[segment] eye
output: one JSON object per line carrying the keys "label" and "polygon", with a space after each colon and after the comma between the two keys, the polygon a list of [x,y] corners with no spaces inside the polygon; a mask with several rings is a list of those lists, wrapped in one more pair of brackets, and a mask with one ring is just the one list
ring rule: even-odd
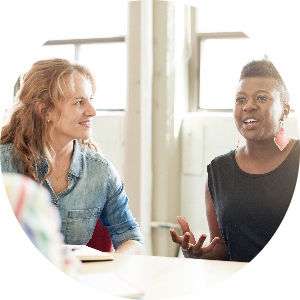
{"label": "eye", "polygon": [[90,98],[90,103],[93,103],[93,98]]}
{"label": "eye", "polygon": [[239,97],[236,99],[236,103],[244,103],[246,100],[247,99],[243,97]]}
{"label": "eye", "polygon": [[259,96],[258,95],[257,100],[261,101],[265,101],[269,99],[269,97],[265,96]]}
{"label": "eye", "polygon": [[80,106],[82,105],[82,100],[79,100],[79,101],[74,104]]}

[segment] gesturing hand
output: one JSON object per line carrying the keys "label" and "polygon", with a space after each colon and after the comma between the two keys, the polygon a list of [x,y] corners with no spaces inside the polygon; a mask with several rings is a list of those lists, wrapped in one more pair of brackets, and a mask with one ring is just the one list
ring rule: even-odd
{"label": "gesturing hand", "polygon": [[219,239],[218,237],[215,237],[209,245],[205,247],[202,247],[203,244],[207,236],[204,234],[201,235],[197,243],[196,242],[195,238],[192,232],[190,231],[189,226],[185,219],[179,216],[178,215],[177,219],[182,229],[182,236],[178,236],[174,229],[170,229],[170,233],[173,241],[181,246],[183,254],[186,258],[202,258],[202,256],[212,251]]}

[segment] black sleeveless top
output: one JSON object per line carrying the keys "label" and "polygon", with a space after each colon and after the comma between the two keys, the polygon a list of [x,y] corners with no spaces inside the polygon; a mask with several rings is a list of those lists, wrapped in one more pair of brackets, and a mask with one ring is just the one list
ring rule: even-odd
{"label": "black sleeveless top", "polygon": [[220,230],[230,255],[230,260],[235,261],[249,262],[258,254],[273,236],[283,219],[288,208],[293,195],[298,175],[300,148],[300,140],[298,140],[285,160],[274,170],[265,174],[248,174],[241,170],[236,163],[234,150],[224,155],[216,157],[207,167],[208,175],[208,185],[212,201],[214,205]]}

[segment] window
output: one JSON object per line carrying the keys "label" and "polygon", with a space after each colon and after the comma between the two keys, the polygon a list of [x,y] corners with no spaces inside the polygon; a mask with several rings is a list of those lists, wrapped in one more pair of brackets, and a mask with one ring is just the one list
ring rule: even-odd
{"label": "window", "polygon": [[193,44],[193,53],[190,66],[194,71],[189,73],[192,74],[190,85],[190,111],[196,111],[200,109],[211,110],[233,110],[235,91],[237,86],[242,67],[248,62],[253,59],[257,59],[268,58],[263,50],[235,26],[234,22],[229,19],[226,19],[226,15],[219,10],[210,10],[203,8],[193,8],[191,17],[192,23],[192,34],[195,36]]}
{"label": "window", "polygon": [[[84,25],[82,26],[76,24],[71,26],[67,31],[62,31],[61,36],[55,36],[43,45],[33,60],[28,63],[24,71],[30,68],[31,64],[39,60],[53,57],[62,58],[85,65],[90,68],[95,75],[97,82],[97,92],[93,100],[94,105],[97,110],[124,110],[126,106],[126,88],[127,66],[127,49],[125,41],[125,37],[127,33],[127,1],[121,2],[117,6],[113,3],[95,1],[95,11],[91,10],[91,15],[88,16],[88,20],[84,19]],[[18,81],[14,89],[18,89]],[[88,29],[84,26],[88,22]]]}

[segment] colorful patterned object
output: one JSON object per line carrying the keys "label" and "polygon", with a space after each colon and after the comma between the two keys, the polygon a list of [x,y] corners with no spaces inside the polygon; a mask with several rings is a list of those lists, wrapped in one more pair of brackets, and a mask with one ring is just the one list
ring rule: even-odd
{"label": "colorful patterned object", "polygon": [[52,263],[62,271],[75,279],[79,273],[81,263],[73,254],[70,249],[62,247],[64,238],[60,230],[60,225],[61,223],[59,213],[56,208],[51,202],[51,198],[48,191],[26,176],[14,173],[3,173],[4,183],[7,195],[13,210],[18,221],[28,237],[38,250]]}

